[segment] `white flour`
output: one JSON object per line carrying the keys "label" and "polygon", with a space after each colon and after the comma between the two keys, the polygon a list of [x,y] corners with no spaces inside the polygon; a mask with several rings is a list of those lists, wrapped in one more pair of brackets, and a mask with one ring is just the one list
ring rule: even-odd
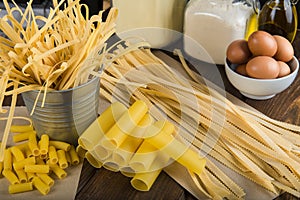
{"label": "white flour", "polygon": [[[226,55],[226,47],[234,40],[244,38],[248,20],[252,12],[253,12],[252,7],[244,5],[241,3],[232,4],[230,0],[192,0],[187,6],[184,22],[184,48],[185,52],[194,57],[209,63],[224,64],[224,60]],[[201,45],[203,49],[200,48],[199,45]],[[207,54],[203,51],[207,51]],[[198,45],[194,43],[198,43]]]}

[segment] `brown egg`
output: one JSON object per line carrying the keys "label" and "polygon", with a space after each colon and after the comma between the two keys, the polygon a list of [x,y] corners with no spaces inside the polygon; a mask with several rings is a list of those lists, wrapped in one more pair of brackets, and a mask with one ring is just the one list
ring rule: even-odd
{"label": "brown egg", "polygon": [[251,53],[248,47],[247,41],[242,39],[238,40],[236,40],[230,43],[228,47],[227,46],[226,54],[227,58],[231,63],[238,64],[242,64],[247,62],[251,56]]}
{"label": "brown egg", "polygon": [[277,51],[277,43],[275,39],[272,35],[267,32],[263,31],[255,31],[249,36],[248,41],[248,46],[250,50],[254,56],[270,56],[270,57],[274,56]]}
{"label": "brown egg", "polygon": [[277,61],[279,66],[280,71],[279,72],[278,78],[286,76],[291,73],[291,70],[287,63],[281,61]]}
{"label": "brown egg", "polygon": [[277,43],[277,51],[275,55],[274,54],[274,58],[278,61],[288,62],[289,61],[293,58],[294,52],[293,46],[292,45],[287,39],[283,37],[278,35],[274,35],[273,37],[274,37]]}
{"label": "brown egg", "polygon": [[267,56],[258,56],[253,58],[247,63],[246,68],[247,75],[254,78],[263,79],[273,79],[278,77],[279,71],[279,66],[276,60],[271,57]]}
{"label": "brown egg", "polygon": [[247,76],[246,68],[246,64],[240,64],[242,65],[238,65],[235,70],[236,72],[240,74],[240,75]]}

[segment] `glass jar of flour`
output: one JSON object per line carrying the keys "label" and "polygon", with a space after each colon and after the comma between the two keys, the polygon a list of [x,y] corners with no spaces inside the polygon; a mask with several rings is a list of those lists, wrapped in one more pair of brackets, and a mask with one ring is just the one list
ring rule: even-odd
{"label": "glass jar of flour", "polygon": [[181,35],[182,37],[183,20],[184,12],[187,0],[112,0],[112,6],[118,8],[119,12],[118,17],[116,23],[116,34],[122,39],[133,36],[139,36],[143,38],[150,43],[152,48],[160,48],[168,45],[172,42],[177,41]]}
{"label": "glass jar of flour", "polygon": [[200,60],[210,63],[219,64],[223,64],[226,56],[226,47],[233,41],[239,39],[244,39],[249,34],[248,31],[251,19],[255,21],[257,16],[255,12],[259,10],[259,1],[251,0],[190,0],[186,7],[184,21],[184,35],[183,39],[185,52],[191,56]]}

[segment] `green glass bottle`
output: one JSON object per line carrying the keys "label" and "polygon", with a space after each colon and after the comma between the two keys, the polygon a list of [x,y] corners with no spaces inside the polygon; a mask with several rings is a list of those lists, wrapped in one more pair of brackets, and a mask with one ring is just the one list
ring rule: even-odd
{"label": "green glass bottle", "polygon": [[297,11],[295,6],[296,2],[295,1],[287,0],[270,0],[265,3],[260,12],[258,18],[258,30],[263,30],[268,32],[273,35],[280,35],[286,38],[291,42],[294,40],[297,29],[298,18],[297,17]]}

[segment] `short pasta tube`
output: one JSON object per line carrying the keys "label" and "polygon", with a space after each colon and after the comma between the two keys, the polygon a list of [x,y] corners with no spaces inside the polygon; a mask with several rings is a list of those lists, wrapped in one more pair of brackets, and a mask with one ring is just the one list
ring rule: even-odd
{"label": "short pasta tube", "polygon": [[24,132],[13,135],[13,142],[16,143],[23,141],[25,141],[29,139],[29,135],[34,134],[32,135],[36,135],[36,132],[34,131],[26,131],[28,132]]}
{"label": "short pasta tube", "polygon": [[49,146],[49,150],[48,154],[49,158],[49,163],[52,164],[56,164],[58,162],[58,158],[56,148],[53,146]]}
{"label": "short pasta tube", "polygon": [[50,175],[37,173],[36,175],[47,185],[50,187],[52,187],[54,184],[54,180],[49,176]]}
{"label": "short pasta tube", "polygon": [[52,165],[49,165],[51,170],[52,170],[55,175],[60,179],[62,179],[66,177],[67,176],[67,172],[63,169],[62,169],[56,164]]}
{"label": "short pasta tube", "polygon": [[3,173],[3,175],[10,183],[14,185],[14,184],[18,184],[20,183],[18,178],[15,173],[11,170],[3,170],[2,175]]}
{"label": "short pasta tube", "polygon": [[25,165],[32,165],[36,163],[36,161],[35,157],[28,157],[30,158],[26,158],[23,160],[16,162],[13,163],[13,167],[15,170],[22,169],[23,169]]}
{"label": "short pasta tube", "polygon": [[68,164],[66,156],[66,152],[63,150],[57,150],[58,162],[59,167],[63,169],[67,168],[68,166]]}
{"label": "short pasta tube", "polygon": [[18,169],[20,170],[15,170],[15,172],[18,178],[20,183],[26,183],[27,181],[27,176],[24,170],[22,169]]}
{"label": "short pasta tube", "polygon": [[49,146],[53,146],[57,149],[67,151],[71,150],[70,149],[71,145],[65,142],[59,141],[51,141],[50,139],[49,144]]}
{"label": "short pasta tube", "polygon": [[50,191],[50,186],[49,186],[42,181],[39,177],[35,176],[32,181],[34,186],[35,186],[40,193],[44,195],[48,194]]}
{"label": "short pasta tube", "polygon": [[11,152],[14,157],[16,161],[20,161],[24,159],[25,159],[25,157],[23,153],[18,147],[14,146],[12,147],[11,148]]}
{"label": "short pasta tube", "polygon": [[25,132],[32,131],[34,130],[32,126],[30,125],[13,125],[10,127],[10,131],[14,133],[21,133]]}
{"label": "short pasta tube", "polygon": [[20,193],[25,192],[31,191],[33,190],[33,186],[32,182],[26,182],[28,183],[23,183],[11,185],[9,185],[8,190],[10,194]]}
{"label": "short pasta tube", "polygon": [[80,163],[80,159],[76,151],[74,146],[72,144],[71,147],[69,151],[68,152],[69,156],[70,155],[71,160],[71,164],[74,165],[78,165]]}
{"label": "short pasta tube", "polygon": [[103,163],[96,159],[95,158],[88,150],[85,155],[85,156],[87,160],[93,167],[97,168],[101,168],[103,165]]}
{"label": "short pasta tube", "polygon": [[45,155],[48,153],[49,140],[49,136],[47,134],[43,134],[41,137],[40,142],[39,140],[39,144],[40,154]]}
{"label": "short pasta tube", "polygon": [[24,166],[24,170],[25,172],[34,173],[42,173],[46,174],[49,173],[50,169],[49,165],[43,165],[38,164],[34,165],[26,165]]}
{"label": "short pasta tube", "polygon": [[13,161],[13,157],[12,156],[11,151],[10,149],[6,149],[4,152],[4,156],[3,165],[4,170],[12,170]]}
{"label": "short pasta tube", "polygon": [[38,156],[40,155],[40,151],[38,147],[36,136],[37,135],[32,135],[34,134],[30,135],[29,134],[28,144],[29,148],[34,156]]}

